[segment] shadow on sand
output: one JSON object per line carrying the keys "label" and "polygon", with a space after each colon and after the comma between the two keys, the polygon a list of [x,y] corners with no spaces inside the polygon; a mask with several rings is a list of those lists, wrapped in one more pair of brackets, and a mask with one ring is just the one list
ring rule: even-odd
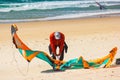
{"label": "shadow on sand", "polygon": [[59,72],[63,72],[65,71],[58,70],[48,69],[50,70],[41,71],[41,73],[55,73]]}
{"label": "shadow on sand", "polygon": [[[62,72],[66,72],[64,71],[56,70],[50,69],[49,70],[41,71],[41,73],[55,73]],[[120,65],[114,65],[116,64],[110,66],[112,67],[109,68],[113,68],[120,67]],[[70,70],[74,70],[72,69],[70,69]],[[69,69],[68,69],[68,70],[69,70]]]}

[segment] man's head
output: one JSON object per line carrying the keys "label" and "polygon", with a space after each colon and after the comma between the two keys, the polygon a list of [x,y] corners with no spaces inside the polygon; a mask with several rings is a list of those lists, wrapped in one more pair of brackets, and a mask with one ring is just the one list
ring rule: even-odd
{"label": "man's head", "polygon": [[55,39],[59,40],[57,39],[60,39],[61,35],[60,37],[60,32],[56,32],[54,33]]}

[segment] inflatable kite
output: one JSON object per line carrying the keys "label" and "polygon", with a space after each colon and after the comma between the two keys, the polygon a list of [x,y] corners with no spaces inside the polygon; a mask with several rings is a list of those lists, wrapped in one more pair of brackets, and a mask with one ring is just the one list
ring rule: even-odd
{"label": "inflatable kite", "polygon": [[89,61],[86,60],[81,56],[77,58],[72,59],[68,61],[64,61],[56,60],[50,57],[47,53],[43,51],[39,51],[30,49],[27,45],[24,44],[18,36],[16,32],[17,30],[18,32],[18,29],[16,25],[14,24],[12,24],[11,29],[11,31],[13,42],[15,46],[19,51],[22,56],[29,62],[31,62],[32,59],[36,57],[42,60],[43,60],[49,64],[53,69],[54,70],[59,70],[63,71],[67,69],[79,69],[83,68],[88,69],[92,67],[93,68],[101,68],[99,67],[105,68],[110,67],[111,64],[115,56],[117,51],[117,47],[113,48],[107,56],[97,59],[93,60],[89,60]]}

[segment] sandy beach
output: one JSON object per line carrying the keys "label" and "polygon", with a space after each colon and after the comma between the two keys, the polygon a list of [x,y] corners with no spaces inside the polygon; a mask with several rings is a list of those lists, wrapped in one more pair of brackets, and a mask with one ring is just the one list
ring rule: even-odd
{"label": "sandy beach", "polygon": [[[99,58],[104,56],[107,55],[112,48],[117,47],[118,49],[117,53],[114,60],[112,64],[115,64],[115,60],[120,57],[120,16],[116,16],[112,17],[113,16],[107,16],[107,17],[87,18],[79,19],[63,20],[43,21],[25,22],[15,23],[18,27],[18,31],[17,33],[23,42],[28,45],[31,49],[35,50],[39,50],[47,52],[49,54],[48,48],[49,42],[49,34],[52,32],[56,31],[60,31],[64,33],[66,37],[65,38],[66,42],[68,45],[68,52],[65,56],[64,60],[66,61],[70,59],[80,57],[78,56],[83,56],[86,60]],[[13,44],[10,30],[11,26],[12,23],[8,23],[2,24],[1,22],[0,27],[1,27],[0,32],[0,80],[96,80],[94,79],[101,80],[119,80],[120,78],[120,66],[108,68],[92,69],[81,69],[67,70],[63,72],[57,72],[53,71],[51,67],[45,62],[39,59],[35,58],[28,64],[27,62],[20,54]]]}

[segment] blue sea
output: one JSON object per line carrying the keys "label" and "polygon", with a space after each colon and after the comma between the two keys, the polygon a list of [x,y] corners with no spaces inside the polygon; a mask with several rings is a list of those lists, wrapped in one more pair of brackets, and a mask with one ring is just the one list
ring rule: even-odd
{"label": "blue sea", "polygon": [[[99,15],[109,14],[113,14],[120,13],[120,0],[0,0],[0,22],[4,23],[5,22],[21,22],[28,21],[51,20],[65,19],[78,18],[94,16]],[[96,2],[97,2],[101,5],[104,6],[104,9],[101,10],[99,6]]]}

